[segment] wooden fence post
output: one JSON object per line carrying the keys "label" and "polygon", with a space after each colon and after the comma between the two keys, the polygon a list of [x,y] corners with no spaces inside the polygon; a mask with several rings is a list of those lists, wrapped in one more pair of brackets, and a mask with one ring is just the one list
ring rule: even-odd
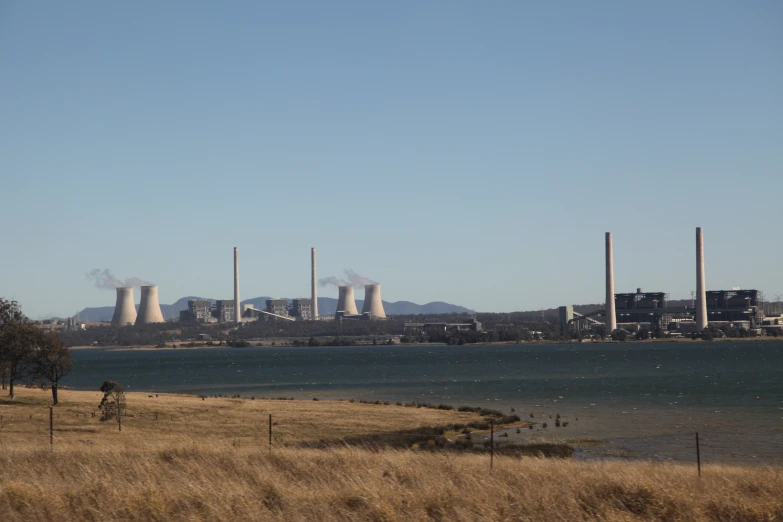
{"label": "wooden fence post", "polygon": [[270,412],[269,417],[268,435],[269,441],[269,446],[271,450],[272,444],[272,415]]}
{"label": "wooden fence post", "polygon": [[494,420],[490,420],[490,448],[491,452],[490,469],[493,469],[494,459]]}
{"label": "wooden fence post", "polygon": [[700,451],[699,436],[698,432],[696,432],[695,437],[696,443],[697,465],[698,472],[698,476],[701,477],[701,472]]}

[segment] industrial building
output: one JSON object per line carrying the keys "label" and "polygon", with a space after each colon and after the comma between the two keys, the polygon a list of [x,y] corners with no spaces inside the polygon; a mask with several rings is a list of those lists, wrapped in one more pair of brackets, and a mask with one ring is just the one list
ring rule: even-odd
{"label": "industrial building", "polygon": [[288,301],[285,299],[270,299],[266,300],[266,310],[268,313],[280,316],[289,316]]}
{"label": "industrial building", "polygon": [[312,299],[308,298],[301,298],[299,299],[293,299],[289,314],[302,320],[314,320],[314,308]]}
{"label": "industrial building", "polygon": [[[703,231],[699,226],[696,230],[696,296],[692,306],[670,306],[668,293],[662,292],[643,292],[639,287],[634,293],[614,293],[613,235],[607,231],[605,239],[606,269],[606,302],[604,309],[585,314],[576,313],[572,306],[560,306],[559,311],[560,332],[595,331],[601,328],[607,334],[619,328],[631,332],[646,329],[650,331],[675,331],[688,334],[702,331],[709,325],[721,326],[728,324],[760,334],[765,323],[761,294],[758,290],[706,290]],[[777,325],[768,324],[771,328]]]}
{"label": "industrial building", "polygon": [[215,303],[215,316],[218,322],[235,322],[236,316],[235,300],[217,300]]}
{"label": "industrial building", "polygon": [[188,310],[180,312],[180,321],[187,322],[199,322],[204,323],[209,322],[213,322],[214,318],[212,308],[212,303],[208,300],[188,300]]}
{"label": "industrial building", "polygon": [[419,334],[431,329],[441,330],[445,332],[452,331],[464,331],[483,332],[483,324],[475,319],[471,319],[468,323],[450,323],[442,322],[420,323],[404,323],[404,333],[414,335]]}

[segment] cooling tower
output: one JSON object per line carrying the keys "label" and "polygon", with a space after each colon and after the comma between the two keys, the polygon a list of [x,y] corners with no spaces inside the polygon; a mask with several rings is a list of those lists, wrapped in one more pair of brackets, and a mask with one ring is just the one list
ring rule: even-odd
{"label": "cooling tower", "polygon": [[135,324],[138,325],[142,324],[159,323],[164,322],[163,314],[160,307],[158,295],[158,286],[141,286],[141,297],[139,309]]}
{"label": "cooling tower", "polygon": [[354,288],[351,286],[339,286],[338,288],[339,292],[337,308],[337,312],[343,312],[347,315],[358,315],[358,311],[356,305],[354,295]]}
{"label": "cooling tower", "polygon": [[613,263],[613,244],[611,232],[607,232],[605,237],[606,259],[606,295],[605,316],[606,334],[610,335],[617,327],[615,304],[614,276]]}
{"label": "cooling tower", "polygon": [[696,244],[697,266],[696,297],[696,326],[700,331],[707,328],[708,324],[706,300],[705,274],[704,257],[703,231],[701,227],[696,228]]}
{"label": "cooling tower", "polygon": [[386,316],[383,306],[380,293],[380,284],[372,284],[370,285],[365,285],[365,300],[364,300],[362,313],[370,313],[373,318],[385,318]]}
{"label": "cooling tower", "polygon": [[[313,246],[311,249],[311,289],[312,317],[314,320],[318,318],[318,303],[317,299],[316,274],[316,250]],[[355,304],[354,307],[355,310]]]}
{"label": "cooling tower", "polygon": [[111,324],[114,326],[123,326],[135,323],[137,316],[132,287],[120,287],[116,289],[117,296],[115,308]]}

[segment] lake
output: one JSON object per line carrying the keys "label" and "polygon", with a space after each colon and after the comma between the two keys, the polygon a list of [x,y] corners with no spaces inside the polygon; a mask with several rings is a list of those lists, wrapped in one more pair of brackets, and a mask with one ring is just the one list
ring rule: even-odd
{"label": "lake", "polygon": [[[520,416],[549,423],[547,429],[524,430],[519,434],[510,429],[509,440],[560,439],[576,441],[582,458],[613,456],[692,460],[695,431],[700,432],[705,462],[783,464],[783,341],[691,342],[441,346],[437,345],[344,347],[226,348],[144,350],[74,349],[74,369],[63,383],[76,389],[98,389],[104,380],[117,380],[130,391],[151,391],[266,398],[277,397],[378,400],[488,406],[508,413],[513,407]],[[570,424],[564,428],[553,428],[557,413]],[[593,449],[590,439],[605,441]]]}

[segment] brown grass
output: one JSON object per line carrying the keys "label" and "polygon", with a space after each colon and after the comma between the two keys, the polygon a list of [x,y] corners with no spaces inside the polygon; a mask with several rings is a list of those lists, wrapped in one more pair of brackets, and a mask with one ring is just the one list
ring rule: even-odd
{"label": "brown grass", "polygon": [[[48,450],[48,421],[21,418],[42,413],[43,393],[23,389],[22,405],[0,404],[3,425],[0,429],[0,516],[3,521],[32,520],[316,520],[321,521],[354,520],[398,521],[405,520],[575,520],[764,521],[783,520],[783,479],[779,469],[706,466],[700,481],[693,466],[631,462],[584,462],[556,459],[497,457],[491,472],[487,455],[400,450],[372,451],[349,447],[314,449],[299,448],[297,443],[347,433],[389,431],[476,417],[456,412],[323,401],[240,401],[169,396],[156,399],[133,394],[128,403],[137,413],[146,402],[160,411],[158,422],[130,418],[120,435],[112,424],[74,416],[78,409],[98,402],[99,394],[63,393],[68,403],[61,407],[54,451]],[[293,446],[268,448],[265,443],[265,418],[255,419],[270,410],[281,423],[276,427]],[[163,421],[163,412],[177,411],[182,419]],[[226,422],[214,422],[213,415]]]}

